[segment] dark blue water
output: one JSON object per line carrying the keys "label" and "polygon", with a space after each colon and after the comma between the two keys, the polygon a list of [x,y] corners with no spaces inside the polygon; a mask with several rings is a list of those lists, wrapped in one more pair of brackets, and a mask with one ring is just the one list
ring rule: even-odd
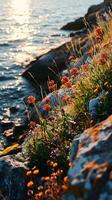
{"label": "dark blue water", "polygon": [[[0,119],[2,115],[3,116],[10,117],[10,113],[9,108],[16,105],[20,106],[21,113],[24,109],[23,98],[29,95],[35,94],[36,91],[34,89],[28,81],[24,79],[21,75],[24,70],[25,64],[32,60],[36,56],[41,54],[51,48],[57,46],[67,40],[69,40],[68,36],[68,32],[60,31],[60,27],[70,21],[80,16],[82,16],[86,13],[87,9],[90,5],[99,3],[102,0],[62,0],[64,1],[56,0],[0,0]],[[14,120],[18,119],[19,115],[18,114],[14,116]]]}

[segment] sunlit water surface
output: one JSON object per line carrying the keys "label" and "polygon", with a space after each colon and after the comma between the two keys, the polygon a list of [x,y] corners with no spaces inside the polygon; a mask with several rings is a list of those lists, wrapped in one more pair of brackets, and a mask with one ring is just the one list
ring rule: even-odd
{"label": "sunlit water surface", "polygon": [[[36,92],[27,80],[20,76],[24,70],[25,63],[29,62],[31,60],[36,56],[41,54],[46,51],[52,47],[57,46],[61,43],[68,39],[68,32],[61,31],[60,27],[70,21],[80,16],[82,16],[86,13],[87,9],[90,5],[99,3],[102,0],[62,0],[64,1],[56,0],[0,0],[0,118],[2,115],[6,116],[10,115],[9,109],[11,106],[20,105],[20,114],[24,109],[23,98]],[[15,119],[19,117],[16,114]]]}

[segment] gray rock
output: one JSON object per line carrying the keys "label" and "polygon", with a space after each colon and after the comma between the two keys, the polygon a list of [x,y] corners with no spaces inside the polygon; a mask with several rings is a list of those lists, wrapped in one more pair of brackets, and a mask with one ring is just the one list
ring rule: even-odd
{"label": "gray rock", "polygon": [[64,196],[64,200],[70,199],[71,193],[74,195],[74,199],[80,200],[81,198],[84,200],[95,199],[99,200],[106,199],[111,199],[112,195],[112,150],[111,152],[112,146],[112,114],[109,118],[93,127],[87,130],[80,136],[79,141],[78,150],[75,149],[73,143],[72,151],[74,150],[75,157],[71,161],[71,157],[70,160],[72,163],[72,168],[71,166],[68,172],[68,176],[70,184],[70,188]]}
{"label": "gray rock", "polygon": [[3,156],[5,157],[0,158],[0,192],[1,200],[20,200],[27,199],[25,189],[25,176],[26,164],[24,159],[22,155],[23,154],[18,154],[14,156],[13,155],[7,156]]}

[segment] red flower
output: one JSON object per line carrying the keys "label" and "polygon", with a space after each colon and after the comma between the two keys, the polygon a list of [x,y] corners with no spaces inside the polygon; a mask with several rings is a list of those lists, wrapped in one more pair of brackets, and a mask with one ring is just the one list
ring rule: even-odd
{"label": "red flower", "polygon": [[81,68],[82,70],[87,71],[89,67],[89,63],[87,63],[81,66]]}
{"label": "red flower", "polygon": [[96,36],[102,36],[103,32],[102,28],[98,27],[95,29]]}
{"label": "red flower", "polygon": [[66,82],[64,85],[66,86],[64,87],[71,88],[72,86],[72,85],[71,81]]}
{"label": "red flower", "polygon": [[43,110],[46,111],[50,111],[51,110],[51,106],[48,104],[47,104],[43,106]]}
{"label": "red flower", "polygon": [[65,77],[62,77],[61,82],[64,84],[69,81],[69,78],[67,76],[63,76]]}
{"label": "red flower", "polygon": [[78,74],[78,69],[76,68],[72,68],[71,70],[70,68],[70,72],[73,76],[74,75]]}
{"label": "red flower", "polygon": [[102,53],[99,60],[99,64],[102,65],[106,64],[107,60],[108,57],[106,53]]}
{"label": "red flower", "polygon": [[51,86],[55,84],[54,80],[52,80],[48,82],[48,85]]}
{"label": "red flower", "polygon": [[27,100],[27,103],[30,104],[35,104],[36,100],[34,96],[29,96]]}
{"label": "red flower", "polygon": [[48,103],[46,104],[50,103],[50,98],[48,97],[45,98],[45,103]]}
{"label": "red flower", "polygon": [[51,91],[55,91],[57,88],[57,84],[53,84],[53,85],[48,86],[48,89]]}
{"label": "red flower", "polygon": [[53,81],[55,80],[52,80],[48,82],[48,89],[51,91],[55,91],[57,88],[57,84]]}

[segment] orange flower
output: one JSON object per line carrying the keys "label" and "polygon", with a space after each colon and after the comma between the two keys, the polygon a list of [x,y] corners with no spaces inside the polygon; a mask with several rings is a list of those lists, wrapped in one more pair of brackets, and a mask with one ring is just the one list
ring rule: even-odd
{"label": "orange flower", "polygon": [[46,177],[42,177],[41,180],[45,181],[49,181],[50,179],[50,177],[48,176]]}
{"label": "orange flower", "polygon": [[34,129],[36,127],[36,123],[32,121],[29,123],[29,128],[32,129]]}
{"label": "orange flower", "polygon": [[29,96],[27,100],[27,103],[30,104],[35,104],[36,100],[34,96]]}
{"label": "orange flower", "polygon": [[43,186],[40,185],[40,187],[39,185],[37,189],[39,190],[43,190]]}
{"label": "orange flower", "polygon": [[67,183],[68,181],[68,177],[66,177],[68,176],[64,177],[64,182]]}
{"label": "orange flower", "polygon": [[89,67],[89,63],[85,63],[85,64],[81,66],[81,69],[85,71],[87,71]]}
{"label": "orange flower", "polygon": [[69,81],[69,78],[67,76],[63,76],[65,77],[62,77],[61,82],[64,84]]}
{"label": "orange flower", "polygon": [[50,91],[55,91],[57,88],[57,84],[52,84],[54,85],[49,85],[48,88]]}
{"label": "orange flower", "polygon": [[43,192],[39,192],[38,194],[37,192],[37,197],[41,198],[43,196]]}
{"label": "orange flower", "polygon": [[39,170],[37,169],[33,171],[33,174],[36,175],[39,173]]}
{"label": "orange flower", "polygon": [[72,85],[71,81],[66,82],[64,85],[66,86],[64,87],[71,88],[72,86]]}
{"label": "orange flower", "polygon": [[27,187],[31,187],[35,184],[34,183],[33,181],[29,181],[27,184]]}
{"label": "orange flower", "polygon": [[47,104],[43,106],[43,110],[46,111],[50,111],[51,110],[51,106],[48,104]]}
{"label": "orange flower", "polygon": [[48,97],[45,98],[45,103],[50,103],[50,98]]}
{"label": "orange flower", "polygon": [[71,70],[70,68],[70,72],[73,76],[74,75],[78,74],[78,69],[76,68],[72,68]]}
{"label": "orange flower", "polygon": [[58,166],[58,163],[55,163],[51,166],[54,168]]}
{"label": "orange flower", "polygon": [[30,176],[32,173],[32,171],[27,171],[26,174],[26,176]]}
{"label": "orange flower", "polygon": [[67,95],[62,98],[62,102],[67,103],[69,103],[71,99],[72,98],[68,95]]}
{"label": "orange flower", "polygon": [[98,27],[95,29],[96,36],[97,35],[98,36],[102,36],[103,32],[102,28]]}
{"label": "orange flower", "polygon": [[108,57],[106,53],[103,53],[100,55],[99,64],[102,65],[106,64],[107,60]]}
{"label": "orange flower", "polygon": [[48,85],[51,86],[55,84],[54,80],[52,80],[48,82]]}
{"label": "orange flower", "polygon": [[65,191],[68,190],[68,186],[64,185],[62,185],[62,189]]}

